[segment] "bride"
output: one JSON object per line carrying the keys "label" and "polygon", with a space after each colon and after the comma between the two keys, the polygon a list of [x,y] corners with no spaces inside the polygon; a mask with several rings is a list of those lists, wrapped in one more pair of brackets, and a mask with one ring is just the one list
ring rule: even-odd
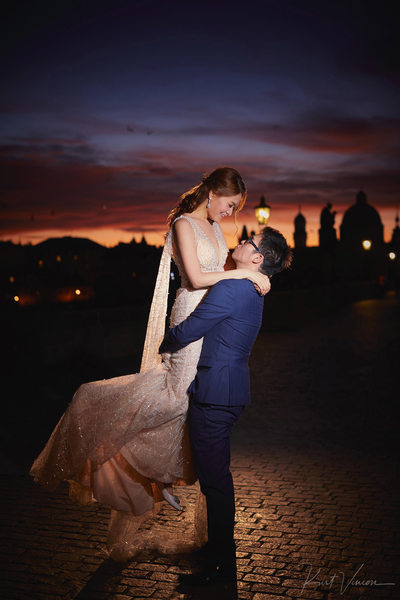
{"label": "bride", "polygon": [[[112,556],[118,560],[131,556],[147,544],[134,533],[144,520],[157,513],[164,499],[180,510],[179,501],[171,493],[171,484],[192,485],[196,480],[192,465],[185,423],[188,401],[187,389],[195,376],[202,340],[197,341],[173,354],[158,355],[158,349],[164,335],[171,256],[178,267],[182,286],[177,292],[170,319],[171,327],[181,322],[196,308],[210,286],[223,279],[250,279],[262,294],[268,293],[270,285],[267,276],[244,269],[223,271],[229,251],[218,222],[242,209],[246,198],[246,189],[240,174],[233,168],[223,167],[215,170],[197,185],[182,196],[180,202],[169,214],[169,229],[160,263],[147,329],[140,373],[87,383],[80,386],[40,455],[34,462],[30,472],[36,481],[53,491],[61,481],[68,481],[70,497],[82,505],[97,501],[112,506],[112,511],[107,546]],[[153,534],[151,546],[162,546]]]}

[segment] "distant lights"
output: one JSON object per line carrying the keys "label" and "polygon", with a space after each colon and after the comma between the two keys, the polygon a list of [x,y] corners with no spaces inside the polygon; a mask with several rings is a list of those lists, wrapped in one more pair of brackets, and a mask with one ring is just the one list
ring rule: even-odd
{"label": "distant lights", "polygon": [[14,301],[18,303],[20,300],[19,296],[17,295],[14,296]]}
{"label": "distant lights", "polygon": [[56,261],[59,262],[63,261],[62,260],[61,256],[59,255],[56,256]]}
{"label": "distant lights", "polygon": [[362,243],[364,250],[370,250],[372,246],[372,244],[370,240],[364,240]]}
{"label": "distant lights", "polygon": [[78,297],[81,293],[81,290],[79,289],[75,289],[75,293]]}
{"label": "distant lights", "polygon": [[39,259],[38,261],[38,265],[39,267],[43,267],[43,263],[44,264],[42,259]]}
{"label": "distant lights", "polygon": [[12,283],[16,282],[15,281],[15,277],[14,276],[10,276],[9,278],[9,282]]}

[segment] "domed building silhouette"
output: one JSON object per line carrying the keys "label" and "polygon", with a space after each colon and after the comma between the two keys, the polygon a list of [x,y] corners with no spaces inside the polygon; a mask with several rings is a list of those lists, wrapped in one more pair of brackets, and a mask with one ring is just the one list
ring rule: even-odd
{"label": "domed building silhouette", "polygon": [[378,211],[367,202],[367,194],[361,189],[356,196],[356,202],[348,208],[344,214],[340,228],[340,254],[339,258],[340,272],[346,279],[357,281],[383,281],[386,269],[385,262],[385,250],[383,225]]}
{"label": "domed building silhouette", "polygon": [[349,207],[343,216],[342,223],[340,227],[340,241],[344,246],[356,249],[362,249],[362,241],[369,240],[373,249],[383,246],[383,225],[378,211],[371,205],[367,201],[367,196],[364,191],[360,190],[356,197],[356,203]]}

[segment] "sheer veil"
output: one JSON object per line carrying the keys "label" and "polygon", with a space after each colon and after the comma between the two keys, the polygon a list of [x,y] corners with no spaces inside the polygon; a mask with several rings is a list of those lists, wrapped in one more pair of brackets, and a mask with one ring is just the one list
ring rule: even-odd
{"label": "sheer veil", "polygon": [[141,373],[151,370],[161,364],[161,357],[158,353],[158,349],[163,339],[165,332],[165,322],[167,310],[168,292],[169,288],[172,240],[172,231],[170,229],[167,235],[160,262],[151,305],[145,339],[140,370]]}

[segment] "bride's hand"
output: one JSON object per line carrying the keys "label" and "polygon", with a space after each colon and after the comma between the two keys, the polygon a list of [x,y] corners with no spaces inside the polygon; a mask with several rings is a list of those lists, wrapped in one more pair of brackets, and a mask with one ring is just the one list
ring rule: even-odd
{"label": "bride's hand", "polygon": [[267,294],[270,290],[271,286],[270,280],[268,276],[259,272],[248,269],[238,269],[237,272],[242,274],[242,277],[250,280],[254,285],[257,291],[263,296]]}
{"label": "bride's hand", "polygon": [[263,296],[267,294],[271,290],[271,285],[270,280],[268,276],[259,272],[250,271],[250,272],[247,278],[252,281],[257,291]]}

